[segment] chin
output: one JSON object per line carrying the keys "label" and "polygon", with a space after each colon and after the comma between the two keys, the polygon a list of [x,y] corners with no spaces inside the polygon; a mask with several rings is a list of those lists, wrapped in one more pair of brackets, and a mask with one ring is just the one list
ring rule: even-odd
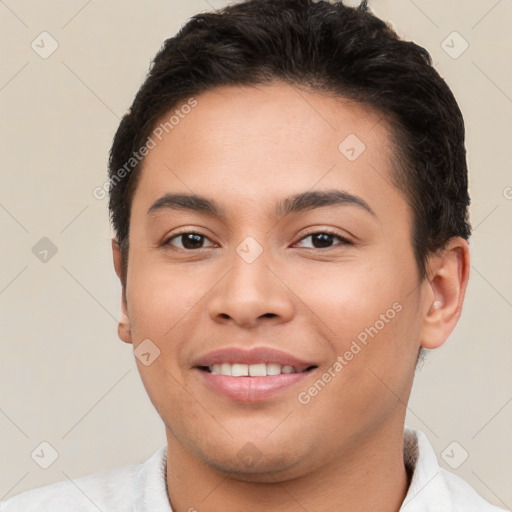
{"label": "chin", "polygon": [[[220,474],[236,480],[247,482],[273,483],[285,481],[301,476],[302,471],[299,468],[300,459],[296,456],[290,456],[289,454],[277,453],[272,454],[266,453],[259,456],[255,456],[251,462],[245,461],[241,461],[239,456],[235,456],[234,458],[221,460],[207,457],[203,458],[204,462]],[[307,474],[307,469],[302,472]]]}
{"label": "chin", "polygon": [[250,435],[242,442],[237,437],[236,446],[232,442],[220,447],[218,441],[214,444],[210,444],[196,447],[196,453],[205,464],[220,474],[237,480],[251,482],[265,482],[269,483],[289,480],[309,471],[313,461],[305,462],[307,455],[301,448],[300,443],[288,443],[276,438],[274,442],[259,440],[252,440]]}

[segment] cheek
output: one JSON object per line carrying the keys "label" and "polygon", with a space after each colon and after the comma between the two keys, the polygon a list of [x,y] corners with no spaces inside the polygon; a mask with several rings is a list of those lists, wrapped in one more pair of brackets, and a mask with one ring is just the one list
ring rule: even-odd
{"label": "cheek", "polygon": [[[418,337],[418,321],[414,306],[404,300],[392,301],[398,295],[381,296],[379,301],[374,295],[366,300],[348,300],[337,305],[345,306],[334,324],[335,333],[330,340],[335,353],[330,362],[318,372],[317,380],[311,383],[310,387],[302,389],[298,401],[310,417],[323,417],[322,429],[325,436],[332,436],[342,428],[348,437],[356,437],[366,431],[370,431],[396,413],[404,414],[403,405],[407,403],[414,370],[418,347],[414,339]],[[326,300],[325,305],[333,310],[336,306]]]}
{"label": "cheek", "polygon": [[[323,370],[340,376],[331,389],[338,388],[337,398],[330,399],[345,401],[347,386],[355,393],[359,394],[363,404],[370,397],[394,396],[388,389],[396,389],[398,393],[406,390],[409,376],[414,366],[419,346],[419,330],[422,322],[417,309],[419,289],[410,283],[415,283],[415,266],[411,260],[407,264],[384,258],[368,260],[368,264],[333,267],[324,273],[320,272],[301,282],[299,295],[314,313],[308,313],[317,330],[321,332],[332,356]],[[339,363],[336,368],[332,368],[335,362]]]}
{"label": "cheek", "polygon": [[154,338],[162,341],[167,340],[166,344],[182,330],[187,323],[189,316],[193,316],[195,308],[201,307],[201,301],[209,289],[206,285],[208,281],[204,273],[198,272],[198,267],[172,266],[158,259],[135,255],[130,265],[131,272],[128,278],[127,300],[132,334],[136,335],[135,343],[142,337]]}
{"label": "cheek", "polygon": [[312,265],[302,271],[296,269],[294,280],[291,287],[307,307],[305,313],[330,341],[337,354],[343,353],[352,340],[359,338],[364,340],[366,329],[377,323],[378,332],[390,331],[388,327],[398,315],[396,311],[401,306],[393,304],[404,302],[404,289],[409,278],[405,269],[398,273],[381,254],[380,258],[367,257],[336,263],[317,264],[312,273]]}
{"label": "cheek", "polygon": [[150,258],[136,254],[130,263],[130,273],[128,277],[127,302],[134,350],[141,352],[149,338],[152,362],[144,365],[144,358],[136,358],[137,367],[146,391],[157,411],[161,413],[171,407],[178,410],[187,406],[187,396],[182,387],[186,367],[184,353],[193,326],[194,308],[201,307],[201,296],[205,292],[198,286],[197,277],[180,272]]}

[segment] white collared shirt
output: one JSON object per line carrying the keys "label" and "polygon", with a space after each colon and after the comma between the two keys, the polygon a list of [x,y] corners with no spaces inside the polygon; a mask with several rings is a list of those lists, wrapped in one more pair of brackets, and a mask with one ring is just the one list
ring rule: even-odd
{"label": "white collared shirt", "polygon": [[[163,446],[154,453],[145,463],[97,473],[71,481],[65,481],[24,492],[0,503],[0,512],[99,512],[172,512],[166,488],[167,447]],[[399,512],[504,512],[504,510],[488,503],[464,480],[440,467],[435,453],[426,436],[421,431],[405,426],[404,433],[404,458],[406,465],[412,472],[412,479],[405,499]],[[195,508],[200,509],[199,504],[195,504]],[[189,509],[194,510],[194,504]]]}

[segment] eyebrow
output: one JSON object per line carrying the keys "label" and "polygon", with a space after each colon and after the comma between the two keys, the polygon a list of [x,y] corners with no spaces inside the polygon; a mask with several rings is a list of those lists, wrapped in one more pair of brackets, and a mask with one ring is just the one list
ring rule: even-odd
{"label": "eyebrow", "polygon": [[[375,217],[377,217],[375,213],[368,204],[360,197],[341,190],[327,190],[323,191],[309,191],[293,195],[283,199],[276,204],[274,208],[274,214],[278,217],[283,217],[289,214],[323,207],[334,206],[354,206],[363,209]],[[160,211],[167,210],[181,210],[194,211],[204,213],[220,219],[225,219],[226,215],[224,209],[215,201],[206,197],[195,194],[172,193],[168,193],[155,201],[148,210],[148,215],[152,215]]]}

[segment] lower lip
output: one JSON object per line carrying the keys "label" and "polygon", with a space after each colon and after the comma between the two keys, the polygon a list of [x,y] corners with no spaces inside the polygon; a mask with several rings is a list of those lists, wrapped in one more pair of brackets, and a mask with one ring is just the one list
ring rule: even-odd
{"label": "lower lip", "polygon": [[302,372],[261,377],[234,377],[211,373],[207,371],[196,369],[199,372],[209,388],[221,395],[231,399],[243,402],[256,402],[271,398],[304,380],[313,370],[306,371]]}

